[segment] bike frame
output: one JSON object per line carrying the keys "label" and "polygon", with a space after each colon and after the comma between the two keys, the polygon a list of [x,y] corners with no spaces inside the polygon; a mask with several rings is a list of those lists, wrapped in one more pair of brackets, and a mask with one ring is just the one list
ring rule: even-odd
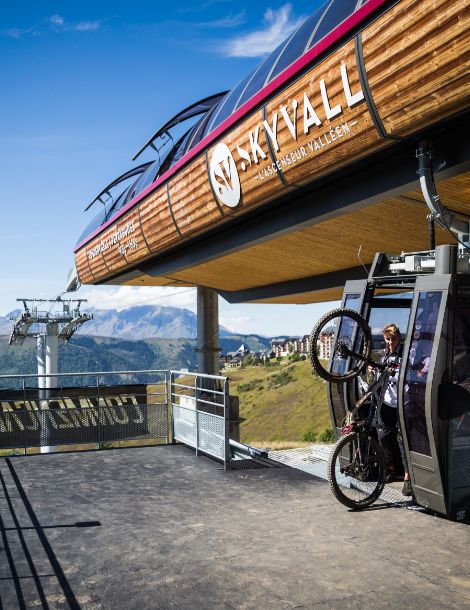
{"label": "bike frame", "polygon": [[347,348],[343,347],[344,356],[356,358],[365,362],[363,363],[381,371],[379,377],[369,388],[356,402],[354,408],[354,413],[370,399],[373,407],[367,419],[363,421],[355,421],[354,423],[359,426],[367,423],[370,427],[379,428],[383,426],[383,421],[381,415],[382,408],[385,393],[390,377],[395,374],[397,367],[375,362],[369,359],[363,359],[361,355]]}

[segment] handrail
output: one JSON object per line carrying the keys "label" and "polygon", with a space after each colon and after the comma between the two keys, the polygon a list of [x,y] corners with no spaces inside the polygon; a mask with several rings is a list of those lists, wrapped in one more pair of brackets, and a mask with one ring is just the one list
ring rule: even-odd
{"label": "handrail", "polygon": [[229,378],[225,376],[197,373],[194,373],[182,371],[171,370],[168,372],[173,373],[182,376],[186,376],[199,377],[203,378],[208,379],[227,380]]}
{"label": "handrail", "polygon": [[97,372],[93,371],[77,373],[71,372],[67,373],[45,374],[22,374],[0,375],[0,380],[3,379],[39,378],[56,377],[72,377],[95,376],[135,374],[168,373],[168,369],[151,369],[149,370],[141,370],[119,371],[99,371]]}

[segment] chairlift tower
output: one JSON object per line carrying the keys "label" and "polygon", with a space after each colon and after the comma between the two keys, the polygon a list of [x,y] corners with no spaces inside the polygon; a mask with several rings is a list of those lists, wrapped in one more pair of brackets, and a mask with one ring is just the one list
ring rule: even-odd
{"label": "chairlift tower", "polygon": [[[8,344],[22,345],[26,339],[31,338],[36,340],[36,353],[38,376],[38,400],[48,400],[50,396],[50,390],[57,387],[58,359],[58,349],[60,340],[67,343],[80,326],[93,318],[93,314],[83,313],[80,308],[85,299],[64,300],[58,297],[54,299],[32,299],[20,298],[16,301],[23,303],[23,311],[15,318],[11,318],[14,323]],[[50,451],[52,447],[42,447],[41,451],[46,453]]]}

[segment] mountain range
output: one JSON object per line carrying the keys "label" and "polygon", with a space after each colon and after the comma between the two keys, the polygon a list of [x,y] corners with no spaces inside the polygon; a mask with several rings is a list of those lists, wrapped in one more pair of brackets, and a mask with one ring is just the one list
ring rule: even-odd
{"label": "mountain range", "polygon": [[[195,371],[197,363],[196,339],[176,338],[154,338],[143,340],[132,340],[104,337],[98,337],[74,335],[67,345],[61,343],[59,347],[59,373],[99,371],[128,371],[170,369]],[[26,340],[23,345],[8,345],[8,336],[0,336],[0,375],[37,374],[36,347],[34,340]],[[219,342],[222,353],[237,350],[241,342],[253,352],[269,349],[270,339],[256,335],[234,335],[226,337],[221,337]],[[9,381],[0,378],[0,387],[4,386],[8,387]],[[90,379],[84,378],[84,382],[89,383]]]}
{"label": "mountain range", "polygon": [[[156,338],[197,338],[197,316],[191,310],[167,306],[142,305],[127,308],[119,311],[115,309],[106,310],[89,308],[88,312],[93,314],[94,318],[82,326],[76,333],[81,335],[107,337],[132,340]],[[14,310],[4,317],[0,316],[0,335],[10,335],[13,323],[9,318],[18,316],[22,311]],[[218,331],[221,337],[235,334],[221,326]]]}
{"label": "mountain range", "polygon": [[[131,370],[182,369],[194,370],[197,363],[196,341],[197,331],[197,316],[191,311],[179,308],[147,305],[137,306],[122,310],[89,310],[95,316],[75,334],[67,345],[61,344],[59,348],[59,372],[65,373],[72,372]],[[0,318],[0,375],[25,374],[34,374],[37,370],[35,341],[29,339],[22,345],[7,345],[13,324],[9,317],[17,317],[22,311],[18,310]],[[237,350],[242,343],[253,352],[270,349],[270,339],[259,335],[244,335],[233,333],[221,326],[219,344],[223,353]]]}

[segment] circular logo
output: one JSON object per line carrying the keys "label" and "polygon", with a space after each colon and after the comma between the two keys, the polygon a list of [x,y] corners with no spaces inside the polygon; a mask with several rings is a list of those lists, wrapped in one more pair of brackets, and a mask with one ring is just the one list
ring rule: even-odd
{"label": "circular logo", "polygon": [[231,208],[236,207],[240,201],[241,192],[239,176],[233,156],[227,145],[222,142],[216,145],[212,154],[210,165],[210,178],[213,189],[221,203]]}

